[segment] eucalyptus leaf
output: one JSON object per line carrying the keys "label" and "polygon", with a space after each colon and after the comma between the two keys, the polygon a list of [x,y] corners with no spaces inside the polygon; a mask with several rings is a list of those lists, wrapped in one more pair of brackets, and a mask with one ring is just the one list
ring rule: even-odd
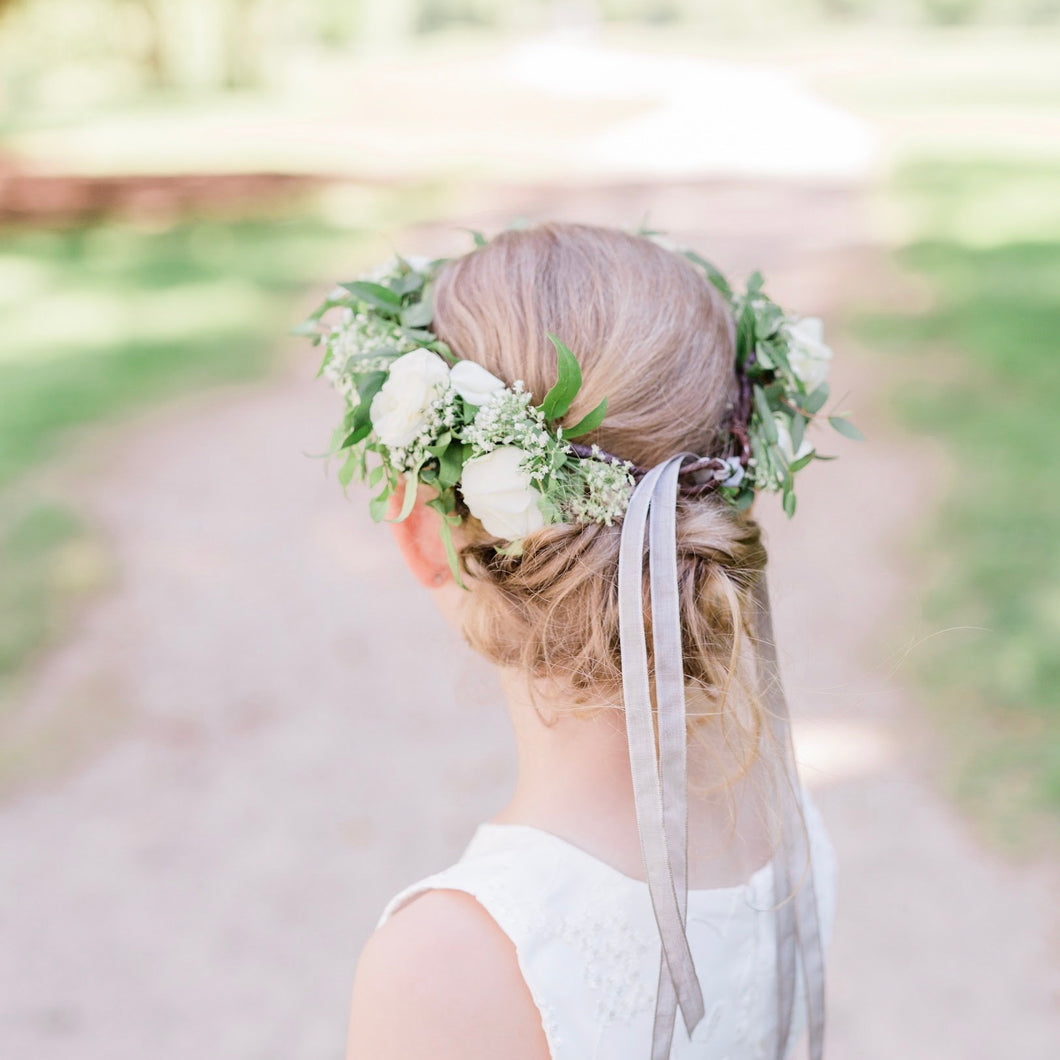
{"label": "eucalyptus leaf", "polygon": [[789,465],[789,471],[793,474],[800,470],[813,461],[815,453],[811,451]]}
{"label": "eucalyptus leaf", "polygon": [[452,525],[459,525],[460,519],[449,514],[452,508],[446,506],[447,502],[444,494],[427,502],[427,506],[439,511],[440,519],[439,531],[445,550],[448,564],[457,586],[467,589],[461,577],[459,561],[452,534]]}
{"label": "eucalyptus leaf", "polygon": [[761,430],[770,444],[776,445],[779,439],[776,423],[765,393],[762,388],[756,385],[753,389],[754,399],[761,425]]}
{"label": "eucalyptus leaf", "polygon": [[849,420],[841,416],[835,415],[828,417],[828,421],[833,428],[843,435],[854,440],[864,440],[864,436],[860,430]]}
{"label": "eucalyptus leaf", "polygon": [[339,471],[337,477],[344,490],[348,487],[353,477],[357,467],[356,453],[352,452],[348,454]]}
{"label": "eucalyptus leaf", "polygon": [[772,351],[769,344],[761,341],[755,344],[756,363],[762,367],[771,369],[775,367]]}
{"label": "eucalyptus leaf", "polygon": [[827,400],[829,395],[829,388],[827,383],[821,383],[814,391],[807,395],[800,403],[802,408],[808,413],[812,415],[819,411],[823,406]]}
{"label": "eucalyptus leaf", "polygon": [[389,506],[389,500],[393,490],[388,482],[382,492],[369,500],[369,513],[374,522],[382,522],[384,519]]}
{"label": "eucalyptus leaf", "polygon": [[406,473],[404,480],[404,490],[401,508],[396,518],[388,521],[395,523],[403,522],[411,513],[416,501],[418,477],[421,465],[419,464]]}
{"label": "eucalyptus leaf", "polygon": [[782,503],[783,509],[789,518],[793,517],[796,509],[796,498],[794,492],[789,490],[784,493]]}
{"label": "eucalyptus leaf", "polygon": [[806,423],[806,419],[800,414],[793,414],[791,418],[791,425],[790,430],[793,452],[798,452],[803,442]]}

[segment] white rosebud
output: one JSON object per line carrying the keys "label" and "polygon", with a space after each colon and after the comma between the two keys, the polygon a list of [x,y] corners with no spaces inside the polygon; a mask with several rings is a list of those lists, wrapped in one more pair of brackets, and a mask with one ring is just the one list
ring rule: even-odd
{"label": "white rosebud", "polygon": [[479,407],[485,405],[489,397],[505,389],[505,383],[480,365],[471,361],[461,360],[451,369],[450,376],[452,384],[458,394],[472,406]]}
{"label": "white rosebud", "polygon": [[823,341],[823,325],[820,318],[809,317],[787,322],[786,329],[791,341],[788,351],[788,359],[794,373],[805,386],[808,393],[812,392],[826,380],[833,352]]}
{"label": "white rosebud", "polygon": [[789,464],[793,463],[808,454],[813,452],[815,448],[804,436],[797,452],[793,452],[793,444],[787,417],[780,414],[774,414],[774,419],[776,424],[778,436],[778,446]]}
{"label": "white rosebud", "polygon": [[460,490],[471,513],[480,520],[488,533],[508,541],[520,540],[528,534],[544,525],[544,517],[539,504],[540,494],[531,484],[531,476],[521,465],[527,455],[524,450],[513,446],[505,446],[469,460],[464,465],[461,477]]}
{"label": "white rosebud", "polygon": [[370,409],[370,418],[376,434],[383,443],[391,447],[402,447],[412,442],[428,421],[431,403],[445,392],[448,385],[450,372],[447,364],[440,356],[424,348],[418,348],[396,359],[391,365],[387,380],[373,399]]}

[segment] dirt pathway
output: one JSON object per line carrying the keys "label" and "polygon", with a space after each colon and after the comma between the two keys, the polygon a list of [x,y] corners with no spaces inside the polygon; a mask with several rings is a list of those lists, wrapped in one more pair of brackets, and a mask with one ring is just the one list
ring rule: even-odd
{"label": "dirt pathway", "polygon": [[[511,743],[493,682],[427,607],[356,492],[346,502],[331,474],[301,454],[321,448],[336,408],[305,350],[294,350],[286,373],[264,386],[210,396],[145,418],[92,449],[76,488],[81,502],[115,544],[121,581],[29,682],[19,710],[22,719],[122,717],[121,733],[82,766],[9,800],[0,810],[0,1055],[17,1060],[188,1060],[336,1060],[342,1053],[348,989],[357,952],[386,898],[405,883],[454,859],[471,830],[504,799],[512,765]],[[1015,868],[982,849],[917,769],[926,744],[922,727],[902,698],[899,643],[880,649],[880,631],[916,598],[900,557],[900,536],[932,492],[920,452],[892,441],[873,399],[881,384],[874,365],[850,353],[837,362],[836,393],[847,391],[871,442],[807,476],[795,522],[767,511],[777,626],[804,767],[839,850],[842,889],[830,965],[831,1060],[1045,1060],[1060,1054],[1056,876],[1048,867]],[[488,209],[472,197],[455,212],[487,230],[520,213],[636,224],[644,215],[738,273],[760,264],[779,300],[829,315],[861,257],[858,197],[842,189],[690,185],[492,194]],[[454,246],[447,228],[403,240],[410,252]]]}

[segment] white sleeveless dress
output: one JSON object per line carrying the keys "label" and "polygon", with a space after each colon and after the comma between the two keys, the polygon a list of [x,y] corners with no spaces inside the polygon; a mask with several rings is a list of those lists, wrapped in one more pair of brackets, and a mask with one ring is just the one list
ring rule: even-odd
{"label": "white sleeveless dress", "polygon": [[[475,897],[514,944],[520,969],[539,1011],[552,1060],[646,1060],[650,1055],[660,944],[647,886],[555,835],[530,826],[486,823],[479,826],[458,863],[403,890],[386,905],[379,925],[424,891],[441,888],[462,891]],[[679,1014],[671,1052],[671,1060],[769,1060],[776,1026],[775,943],[771,861],[740,886],[689,890],[687,931],[704,998],[706,1015],[689,1040]],[[835,853],[818,811],[808,793],[803,795],[815,875],[816,892],[824,943],[831,939],[836,890]],[[806,1022],[800,969],[789,1053]]]}

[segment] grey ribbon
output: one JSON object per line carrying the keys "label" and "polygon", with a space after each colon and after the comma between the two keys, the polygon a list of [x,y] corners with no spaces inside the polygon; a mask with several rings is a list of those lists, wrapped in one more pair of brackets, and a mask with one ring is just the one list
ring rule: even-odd
{"label": "grey ribbon", "polygon": [[[687,888],[687,757],[685,689],[677,571],[676,508],[679,469],[690,454],[680,454],[649,470],[635,489],[623,521],[619,562],[619,613],[625,716],[637,821],[650,897],[662,945],[650,1060],[668,1060],[678,1007],[689,1037],[704,1016],[704,1002],[686,933]],[[773,734],[783,758],[783,834],[774,861],[777,936],[778,1006],[777,1060],[786,1056],[793,1009],[796,955],[800,959],[805,979],[811,1060],[821,1059],[824,1020],[823,960],[809,851],[804,842],[799,789],[790,779],[796,776],[788,717],[774,645],[764,572],[756,587],[756,639],[763,679],[762,698],[773,720]],[[653,716],[643,604],[643,575],[646,529],[648,541],[656,710]],[[797,894],[791,898],[791,865],[805,864],[805,877]]]}

